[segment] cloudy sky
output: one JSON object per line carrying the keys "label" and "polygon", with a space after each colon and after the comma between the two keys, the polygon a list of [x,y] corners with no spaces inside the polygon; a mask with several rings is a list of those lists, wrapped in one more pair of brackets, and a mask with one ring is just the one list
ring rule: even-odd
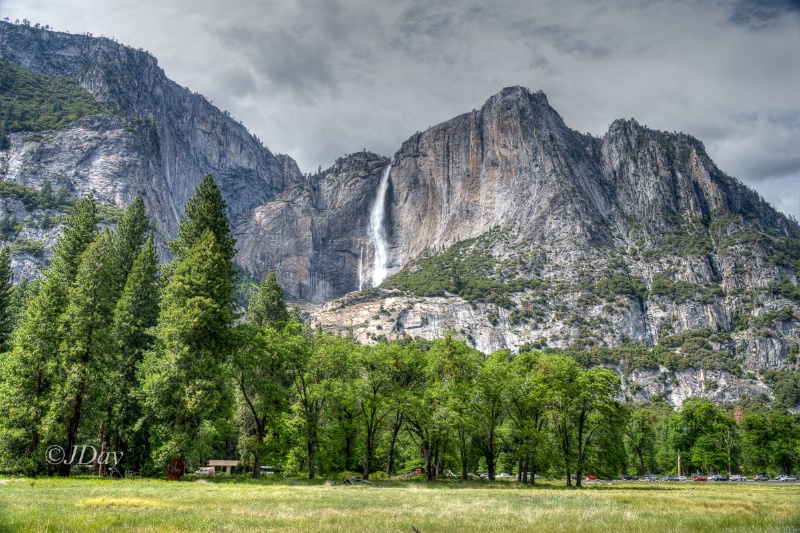
{"label": "cloudy sky", "polygon": [[170,78],[203,94],[242,122],[275,152],[292,154],[304,172],[331,165],[336,157],[366,148],[390,157],[410,134],[482,105],[486,99],[506,86],[519,85],[542,91],[570,127],[601,136],[615,118],[633,118],[652,128],[690,133],[704,142],[710,155],[723,170],[752,186],[777,208],[800,219],[800,0],[495,0],[140,0],[135,2],[112,0],[0,0],[1,15],[52,25],[57,30],[107,36],[154,53]]}

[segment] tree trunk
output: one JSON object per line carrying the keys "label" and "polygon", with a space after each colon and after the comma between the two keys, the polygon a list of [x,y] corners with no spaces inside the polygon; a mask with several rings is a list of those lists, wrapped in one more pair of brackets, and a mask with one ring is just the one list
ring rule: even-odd
{"label": "tree trunk", "polygon": [[[29,457],[33,457],[34,454],[39,444],[39,435],[37,430],[34,425],[31,432],[31,440],[29,445],[28,454]],[[42,373],[40,370],[37,374],[37,382],[34,394],[34,398],[32,407],[35,413],[35,408],[37,401],[41,395]]]}
{"label": "tree trunk", "polygon": [[[104,458],[109,449],[108,442],[109,437],[105,429],[105,423],[101,421],[98,433],[98,439],[100,443],[100,453],[95,458],[94,465],[97,470],[100,477],[106,477],[108,474],[108,460],[100,462],[100,458]],[[109,409],[108,418],[110,419],[111,414]]]}
{"label": "tree trunk", "polygon": [[307,445],[308,458],[309,462],[308,467],[308,479],[314,479],[315,473],[315,452],[313,443],[310,439]]}
{"label": "tree trunk", "polygon": [[398,411],[395,416],[390,439],[390,444],[388,452],[387,469],[387,475],[393,475],[394,471],[394,452],[398,434],[402,427],[403,418],[402,414]]}
{"label": "tree trunk", "polygon": [[374,428],[367,427],[366,449],[366,453],[362,478],[368,481],[371,465],[371,459],[374,452],[373,450],[374,442]]}
{"label": "tree trunk", "polygon": [[488,477],[488,479],[494,481],[495,479],[494,449],[494,428],[489,429],[487,448]]}
{"label": "tree trunk", "polygon": [[434,474],[432,466],[431,455],[431,450],[425,445],[423,452],[425,460],[425,465],[426,481],[434,481]]}
{"label": "tree trunk", "polygon": [[350,432],[346,432],[344,439],[344,469],[347,471],[353,471],[352,462],[352,440]]}
{"label": "tree trunk", "polygon": [[731,465],[732,461],[733,443],[731,439],[727,444],[727,473],[730,478],[731,475]]}
{"label": "tree trunk", "polygon": [[185,470],[184,457],[182,456],[178,456],[170,459],[167,481],[180,481]]}
{"label": "tree trunk", "polygon": [[[81,382],[75,401],[72,417],[69,422],[68,439],[66,449],[65,457],[71,457],[75,446],[79,421],[80,423],[83,396],[85,391],[85,382]],[[60,467],[59,477],[66,477],[70,476],[71,462],[63,462]]]}
{"label": "tree trunk", "polygon": [[260,455],[257,451],[253,451],[253,466],[252,475],[253,479],[260,479],[261,468],[260,459]]}
{"label": "tree trunk", "polygon": [[459,434],[460,454],[462,470],[461,474],[462,480],[466,481],[468,478],[467,474],[468,462],[468,456],[466,446],[466,431],[464,427],[459,424],[458,431]]}

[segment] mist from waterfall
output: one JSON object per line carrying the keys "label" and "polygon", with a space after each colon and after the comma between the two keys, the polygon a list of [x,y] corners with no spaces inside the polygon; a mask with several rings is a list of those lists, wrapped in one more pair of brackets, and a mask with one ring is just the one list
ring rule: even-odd
{"label": "mist from waterfall", "polygon": [[370,213],[369,226],[369,232],[373,245],[373,250],[372,287],[377,287],[388,277],[389,255],[389,247],[386,229],[384,226],[386,199],[388,190],[389,176],[391,167],[390,163],[384,170],[378,187],[375,202]]}
{"label": "mist from waterfall", "polygon": [[358,269],[359,291],[363,290],[363,246],[362,244],[360,251],[360,253]]}

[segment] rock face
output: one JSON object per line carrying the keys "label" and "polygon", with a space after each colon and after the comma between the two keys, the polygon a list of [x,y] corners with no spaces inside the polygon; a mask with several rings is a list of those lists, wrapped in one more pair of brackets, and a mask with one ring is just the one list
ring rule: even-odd
{"label": "rock face", "polygon": [[167,78],[152,55],[117,43],[109,39],[67,34],[0,22],[0,56],[35,72],[73,78],[119,116],[86,117],[61,132],[46,132],[33,140],[15,134],[0,171],[4,179],[38,187],[46,179],[70,186],[72,192],[81,196],[92,189],[101,201],[125,206],[139,193],[144,196],[148,210],[168,236],[174,236],[184,204],[202,178],[209,173],[215,177],[229,206],[229,214],[233,216],[254,208],[303,177],[289,157],[276,157],[242,126],[201,96],[177,85]]}
{"label": "rock face", "polygon": [[[770,393],[754,376],[765,369],[796,370],[800,311],[800,227],[765,203],[757,194],[715,167],[699,141],[688,135],[650,130],[633,120],[616,120],[601,139],[570,130],[542,93],[512,86],[491,97],[482,107],[410,137],[390,159],[366,152],[340,158],[330,169],[305,178],[289,156],[272,154],[240,124],[202,97],[168,80],[151,55],[102,39],[53,32],[0,22],[0,56],[36,72],[73,78],[107,107],[107,114],[83,117],[61,131],[10,134],[10,147],[0,152],[0,178],[38,189],[44,182],[121,207],[141,193],[164,238],[174,237],[184,204],[205,173],[214,175],[228,204],[241,267],[260,279],[273,270],[288,296],[307,306],[312,317],[327,328],[351,331],[364,342],[407,335],[433,338],[450,329],[484,352],[523,347],[618,346],[633,340],[647,347],[666,345],[684,359],[680,368],[650,368],[626,374],[626,387],[636,398],[665,393],[677,406],[687,396],[702,394],[727,402],[747,390]],[[377,255],[372,213],[378,205],[386,208],[379,225],[390,250],[385,267],[393,275],[379,289],[371,287]],[[40,215],[4,198],[5,213],[34,221],[16,236],[44,242],[45,259],[58,229],[37,230]],[[13,260],[16,278],[33,276],[45,260],[22,252]],[[381,175],[390,164],[386,194],[379,194]],[[706,342],[690,333],[699,331],[714,340]]]}
{"label": "rock face", "polygon": [[287,294],[294,298],[315,302],[327,300],[366,286],[368,270],[365,265],[371,265],[374,251],[368,232],[368,220],[370,209],[375,201],[375,190],[382,171],[389,163],[388,159],[369,153],[359,153],[338,161],[331,169],[311,177],[278,195],[272,200],[235,218],[233,222],[238,251],[238,261],[244,268],[261,278],[274,271]]}

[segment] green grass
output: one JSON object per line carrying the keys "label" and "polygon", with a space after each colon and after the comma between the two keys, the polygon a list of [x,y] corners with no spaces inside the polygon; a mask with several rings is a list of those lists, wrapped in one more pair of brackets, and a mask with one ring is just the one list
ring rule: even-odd
{"label": "green grass", "polygon": [[800,526],[800,486],[755,484],[596,484],[579,490],[548,484],[530,487],[511,482],[435,482],[387,482],[383,488],[297,482],[201,483],[191,482],[171,483],[153,480],[120,481],[81,479],[23,479],[0,482],[0,531],[91,531],[114,530],[143,531],[412,531],[412,526],[425,533],[433,531],[765,531],[797,531]]}

